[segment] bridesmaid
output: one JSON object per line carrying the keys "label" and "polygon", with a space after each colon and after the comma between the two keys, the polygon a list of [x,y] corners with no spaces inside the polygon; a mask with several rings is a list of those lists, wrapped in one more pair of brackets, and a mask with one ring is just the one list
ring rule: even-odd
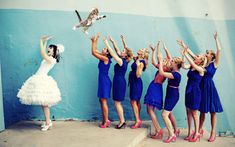
{"label": "bridesmaid", "polygon": [[110,66],[111,62],[111,58],[110,54],[107,49],[108,48],[103,48],[102,52],[99,52],[97,49],[97,44],[99,36],[99,32],[98,34],[94,36],[91,38],[92,44],[92,55],[98,59],[99,59],[99,63],[98,66],[99,70],[98,85],[98,91],[97,95],[99,98],[100,103],[102,112],[103,120],[99,127],[103,128],[110,127],[111,123],[108,118],[108,110],[107,99],[110,98],[111,86],[112,84],[110,79],[108,73]]}
{"label": "bridesmaid", "polygon": [[[179,41],[179,43],[183,48],[182,53],[183,57],[183,61],[185,56],[186,58],[190,64],[189,65],[183,64],[182,65],[183,68],[188,69],[189,69],[188,74],[187,73],[188,79],[185,94],[185,102],[187,115],[188,125],[188,136],[184,138],[184,140],[188,140],[190,142],[195,142],[199,140],[200,142],[199,124],[199,120],[198,111],[200,106],[201,98],[200,82],[202,78],[204,75],[204,67],[206,59],[205,56],[201,55],[198,55],[194,57],[194,60],[190,59],[188,51],[190,50],[191,53],[191,51],[184,43],[183,41]],[[193,117],[194,125],[195,129],[193,133],[191,135],[191,123]]]}
{"label": "bridesmaid", "polygon": [[[146,96],[145,94],[144,104],[146,104],[148,113],[151,118],[155,130],[155,134],[154,135],[150,135],[152,139],[162,139],[164,131],[162,130],[160,126],[157,118],[154,112],[155,109],[160,110],[162,109],[163,105],[163,91],[162,84],[165,80],[165,77],[161,76],[159,73],[159,71],[157,71],[154,79],[150,84],[147,91]],[[164,44],[164,49],[166,53],[167,57],[167,59],[164,59],[163,64],[164,64],[163,69],[164,67],[164,71],[170,71],[169,63],[171,59],[171,56]],[[152,64],[157,68],[159,68],[159,64],[156,61],[156,49],[154,48],[150,45],[150,47],[152,50]],[[157,46],[157,52],[159,52],[160,48],[160,41],[158,41]]]}
{"label": "bridesmaid", "polygon": [[142,72],[146,70],[147,65],[148,61],[149,51],[146,49],[139,49],[137,53],[138,55],[135,60],[131,66],[132,69],[129,75],[130,93],[131,105],[134,113],[135,119],[135,124],[131,126],[132,129],[136,129],[142,126],[142,122],[140,118],[140,112],[141,108],[140,99],[142,94],[143,86],[142,80],[141,78]]}
{"label": "bridesmaid", "polygon": [[172,72],[165,72],[163,69],[163,61],[161,52],[159,52],[157,56],[160,64],[159,69],[160,74],[165,77],[168,78],[168,82],[166,96],[164,105],[164,109],[162,113],[162,116],[169,134],[168,138],[162,141],[166,142],[164,143],[169,143],[175,141],[176,141],[176,136],[177,134],[173,132],[172,125],[173,123],[169,117],[171,114],[173,118],[174,117],[172,111],[179,99],[179,86],[181,79],[181,75],[179,72],[181,67],[182,61],[182,59],[178,57],[173,58],[171,61],[172,62],[171,64]]}
{"label": "bridesmaid", "polygon": [[105,44],[109,51],[111,55],[117,63],[115,64],[114,69],[113,88],[113,98],[115,105],[119,118],[120,123],[116,126],[116,130],[117,129],[125,128],[126,124],[124,116],[123,108],[121,103],[124,99],[125,98],[126,86],[125,74],[126,74],[128,63],[132,60],[133,56],[133,52],[127,47],[123,36],[121,36],[124,47],[124,48],[123,52],[121,52],[116,43],[111,37],[109,39],[112,43],[117,55],[114,52],[109,45],[108,41],[109,40],[105,39]]}
{"label": "bridesmaid", "polygon": [[215,42],[216,44],[217,50],[216,54],[213,50],[208,50],[206,51],[207,63],[206,68],[205,66],[206,72],[203,78],[202,79],[201,84],[202,98],[200,108],[200,124],[199,129],[202,136],[204,131],[202,130],[203,124],[205,120],[205,113],[210,112],[211,118],[211,132],[208,141],[211,142],[215,141],[216,137],[216,125],[217,121],[216,114],[217,113],[223,112],[223,110],[218,93],[215,86],[213,79],[213,77],[218,67],[220,62],[221,51],[220,42],[219,44],[218,36],[217,31],[214,35]]}

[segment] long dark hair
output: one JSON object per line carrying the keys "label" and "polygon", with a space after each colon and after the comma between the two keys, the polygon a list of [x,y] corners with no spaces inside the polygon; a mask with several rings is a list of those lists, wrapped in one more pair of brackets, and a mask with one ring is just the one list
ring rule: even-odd
{"label": "long dark hair", "polygon": [[52,57],[55,58],[57,63],[59,62],[60,58],[59,50],[58,50],[56,45],[52,44],[48,46],[50,47],[48,48],[52,48],[53,49],[53,53]]}

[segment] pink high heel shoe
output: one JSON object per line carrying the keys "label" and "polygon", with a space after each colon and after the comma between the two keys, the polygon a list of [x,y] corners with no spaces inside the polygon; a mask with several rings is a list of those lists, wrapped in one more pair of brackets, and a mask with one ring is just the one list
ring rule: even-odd
{"label": "pink high heel shoe", "polygon": [[208,142],[214,142],[216,139],[216,135],[211,135],[209,139],[208,138]]}
{"label": "pink high heel shoe", "polygon": [[100,124],[100,128],[106,128],[111,126],[111,123],[108,119],[108,121],[103,124],[103,123]]}
{"label": "pink high heel shoe", "polygon": [[163,137],[164,130],[162,129],[161,129],[153,135],[149,136],[153,139],[162,139]]}
{"label": "pink high heel shoe", "polygon": [[194,136],[195,132],[193,130],[192,133],[188,136],[183,139],[187,141],[188,141]]}
{"label": "pink high heel shoe", "polygon": [[173,133],[178,137],[180,133],[180,129],[178,129],[178,130]]}
{"label": "pink high heel shoe", "polygon": [[201,134],[200,134],[196,135],[196,136],[189,139],[189,142],[195,142],[200,141]]}
{"label": "pink high heel shoe", "polygon": [[201,136],[202,137],[203,137],[204,131],[203,129],[199,131],[199,132]]}
{"label": "pink high heel shoe", "polygon": [[142,122],[143,121],[140,121],[134,125],[131,126],[132,130],[133,129],[141,128]]}
{"label": "pink high heel shoe", "polygon": [[168,138],[162,141],[165,143],[175,142],[176,140],[176,135],[172,135],[174,136],[168,136]]}

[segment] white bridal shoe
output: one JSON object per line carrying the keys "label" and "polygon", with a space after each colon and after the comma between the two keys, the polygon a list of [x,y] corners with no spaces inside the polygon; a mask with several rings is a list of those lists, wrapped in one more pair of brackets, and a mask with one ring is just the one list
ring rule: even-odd
{"label": "white bridal shoe", "polygon": [[[46,122],[44,120],[41,125],[41,129],[42,128],[46,125]],[[50,124],[52,122],[50,119]]]}
{"label": "white bridal shoe", "polygon": [[50,120],[50,122],[47,126],[46,124],[42,127],[41,131],[46,131],[52,128],[52,122]]}

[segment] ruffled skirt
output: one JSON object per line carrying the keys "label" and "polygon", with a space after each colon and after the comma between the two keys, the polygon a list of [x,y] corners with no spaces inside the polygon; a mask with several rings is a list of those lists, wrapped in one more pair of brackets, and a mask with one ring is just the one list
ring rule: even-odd
{"label": "ruffled skirt", "polygon": [[60,101],[61,101],[61,94],[56,82],[51,76],[45,75],[37,75],[37,74],[28,78],[22,86],[17,95],[17,96],[22,104],[31,105],[45,105],[52,106],[56,104]]}

